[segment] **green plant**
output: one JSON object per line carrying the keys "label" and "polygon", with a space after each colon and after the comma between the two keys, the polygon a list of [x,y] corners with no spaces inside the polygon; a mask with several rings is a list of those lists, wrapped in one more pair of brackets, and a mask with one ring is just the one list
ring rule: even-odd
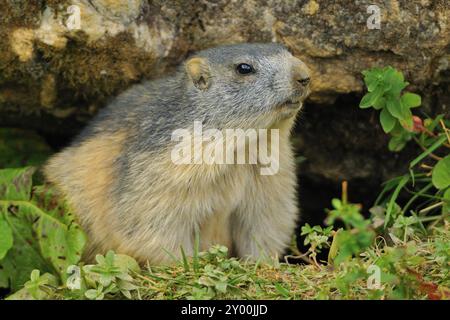
{"label": "green plant", "polygon": [[101,255],[97,255],[96,258],[97,264],[83,266],[81,275],[84,277],[81,280],[82,284],[79,289],[74,290],[79,290],[78,294],[82,293],[83,295],[89,299],[101,300],[107,295],[114,297],[120,294],[129,299],[132,298],[131,292],[138,290],[131,275],[132,273],[140,273],[140,268],[137,262],[131,257],[124,255],[116,254],[112,251],[109,251],[105,256]]}
{"label": "green plant", "polygon": [[[348,203],[347,198],[347,182],[343,182],[342,187],[342,199],[332,199],[333,210],[328,210],[327,217],[325,223],[329,225],[325,229],[317,225],[312,227],[306,223],[301,229],[301,236],[305,236],[304,245],[310,245],[308,250],[309,256],[317,267],[319,265],[316,258],[317,254],[324,248],[330,248],[328,258],[328,263],[338,265],[354,256],[358,255],[372,245],[375,237],[375,233],[372,227],[372,221],[364,218],[361,212],[361,206],[357,204]],[[340,221],[345,227],[334,230],[336,222]]]}
{"label": "green plant", "polygon": [[7,298],[9,299],[37,299],[37,300],[62,298],[67,299],[80,299],[101,300],[106,298],[111,299],[124,297],[130,299],[132,298],[132,293],[138,292],[138,286],[135,285],[136,282],[132,276],[140,273],[140,267],[134,259],[128,256],[119,254],[109,251],[105,256],[101,255],[96,256],[96,264],[92,265],[76,265],[70,266],[69,271],[72,273],[65,283],[60,283],[58,278],[48,273],[40,276],[40,270],[32,270],[30,280],[26,282],[23,288]]}
{"label": "green plant", "polygon": [[63,282],[67,278],[66,267],[79,262],[86,240],[84,233],[75,221],[71,212],[67,206],[52,189],[42,186],[32,187],[32,178],[35,168],[27,167],[19,169],[6,169],[0,170],[0,231],[2,235],[0,242],[0,287],[6,288],[11,287],[14,291],[20,289],[27,280],[32,270],[36,269],[46,272],[58,274]]}
{"label": "green plant", "polygon": [[[392,287],[391,296],[397,298],[409,298],[413,296],[411,289],[419,287],[420,292],[428,294],[428,298],[447,297],[449,293],[447,289],[438,294],[438,286],[426,282],[421,274],[414,270],[425,261],[419,254],[418,243],[424,241],[436,231],[436,227],[443,224],[447,227],[450,210],[450,141],[449,120],[440,115],[435,118],[426,117],[424,121],[419,116],[413,116],[411,109],[421,105],[421,97],[416,94],[403,91],[408,84],[401,73],[391,67],[370,69],[363,72],[368,91],[361,101],[360,108],[372,107],[380,111],[380,122],[384,131],[392,136],[388,146],[391,151],[399,151],[412,139],[423,151],[408,164],[409,173],[387,181],[374,206],[370,209],[371,217],[367,220],[361,213],[361,206],[347,202],[346,182],[343,186],[342,199],[332,199],[333,209],[328,211],[327,224],[333,227],[338,220],[345,226],[337,230],[327,229],[325,233],[323,227],[304,225],[301,235],[305,236],[305,244],[310,244],[309,255],[315,265],[320,267],[315,258],[317,252],[324,247],[330,247],[328,263],[345,268],[346,272],[335,280],[335,285],[342,292],[347,293],[352,284],[365,278],[365,272],[362,268],[363,262],[356,257],[375,258],[374,263],[382,269],[383,283]],[[436,244],[436,260],[441,261],[448,261],[449,251],[447,245],[437,239]],[[410,198],[402,203],[400,197],[406,198],[407,194]],[[449,266],[442,265],[447,275]],[[374,292],[374,297],[380,297],[380,292]],[[330,236],[334,237],[330,245]]]}
{"label": "green plant", "polygon": [[301,236],[305,236],[304,243],[306,245],[310,245],[308,250],[310,258],[318,265],[317,258],[317,253],[320,253],[323,248],[331,247],[330,246],[329,238],[333,236],[333,225],[326,228],[321,228],[323,227],[317,225],[312,227],[307,223],[301,228]]}
{"label": "green plant", "polygon": [[350,259],[351,257],[359,254],[369,247],[373,242],[375,234],[371,227],[371,220],[365,219],[361,212],[361,206],[356,204],[348,203],[347,196],[347,184],[345,181],[342,186],[342,199],[333,199],[332,202],[333,210],[329,210],[326,222],[329,225],[333,225],[337,221],[341,221],[345,227],[338,229],[334,235],[329,255],[328,261],[337,264],[339,264],[346,260]]}
{"label": "green plant", "polygon": [[362,99],[360,103],[360,108],[367,108],[372,107],[377,110],[380,110],[380,122],[383,129],[386,133],[391,133],[392,137],[389,143],[389,149],[393,151],[397,151],[401,150],[417,131],[420,126],[420,123],[415,122],[412,114],[411,109],[421,105],[421,97],[416,94],[408,92],[401,93],[409,83],[405,81],[402,73],[389,66],[384,68],[374,68],[369,70],[363,71],[364,79],[368,92]]}
{"label": "green plant", "polygon": [[[419,95],[408,92],[401,93],[408,84],[400,72],[391,67],[375,68],[363,72],[364,78],[368,91],[361,101],[360,108],[372,107],[380,111],[380,121],[384,131],[392,135],[388,148],[393,151],[400,151],[409,140],[413,140],[423,151],[409,163],[409,174],[389,180],[374,205],[382,207],[378,210],[377,219],[382,220],[384,229],[388,229],[395,236],[397,230],[403,230],[403,241],[418,231],[425,232],[424,222],[436,220],[444,220],[448,217],[450,194],[448,188],[450,184],[450,136],[448,127],[450,123],[442,114],[434,118],[426,117],[424,120],[418,116],[413,116],[410,109],[421,105],[421,99]],[[402,208],[397,203],[400,195],[406,192],[412,195],[410,199]],[[441,215],[435,215],[441,207]]]}

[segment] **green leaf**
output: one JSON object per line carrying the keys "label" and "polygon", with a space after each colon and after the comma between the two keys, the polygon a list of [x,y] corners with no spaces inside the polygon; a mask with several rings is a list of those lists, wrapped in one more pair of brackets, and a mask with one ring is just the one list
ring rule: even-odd
{"label": "green leaf", "polygon": [[3,218],[1,214],[0,215],[0,260],[3,259],[9,250],[13,245],[13,235],[12,230],[8,224]]}
{"label": "green leaf", "polygon": [[33,270],[30,276],[30,280],[33,281],[37,281],[39,279],[40,275],[40,271],[36,269],[34,270]]}
{"label": "green leaf", "polygon": [[400,120],[403,120],[405,117],[405,113],[404,111],[400,100],[396,98],[390,97],[389,96],[386,100],[386,106],[390,114],[396,118]]}
{"label": "green leaf", "polygon": [[384,71],[380,68],[375,67],[369,70],[365,70],[361,73],[364,75],[364,81],[367,87],[369,92],[372,92],[382,79],[383,72]]}
{"label": "green leaf", "polygon": [[196,281],[200,284],[206,286],[213,286],[215,285],[215,281],[209,277],[207,276],[202,276]]}
{"label": "green leaf", "polygon": [[380,87],[380,82],[378,78],[377,80],[373,81],[369,84],[367,86],[368,91],[371,92],[375,91],[378,87],[379,85]]}
{"label": "green leaf", "polygon": [[121,272],[126,273],[130,272],[140,273],[141,267],[140,269],[139,265],[135,259],[129,256],[121,254],[115,254],[115,256],[114,265],[118,267],[121,271]]}
{"label": "green leaf", "polygon": [[66,272],[67,268],[71,265],[77,264],[80,260],[86,242],[86,238],[78,224],[74,223],[68,226],[49,218],[39,219],[39,222],[35,229],[39,239],[40,248],[43,256],[46,260],[51,262],[53,267],[57,270],[64,282],[68,276]]}
{"label": "green leaf", "polygon": [[405,146],[407,142],[408,141],[404,139],[403,136],[399,135],[399,136],[392,136],[388,144],[388,149],[393,152],[398,152],[402,150]]}
{"label": "green leaf", "polygon": [[226,293],[228,284],[226,282],[222,282],[218,281],[220,282],[215,283],[215,288],[218,292],[222,293]]}
{"label": "green leaf", "polygon": [[450,186],[450,155],[449,155],[439,161],[438,162],[435,166],[432,172],[432,182],[434,186],[438,189],[444,189]]}
{"label": "green leaf", "polygon": [[361,108],[368,108],[373,105],[372,104],[374,94],[371,92],[369,92],[365,94],[361,100],[359,106]]}
{"label": "green leaf", "polygon": [[365,94],[360,103],[360,108],[368,108],[372,106],[377,103],[378,99],[382,96],[383,92],[383,88],[381,87],[377,87],[373,92],[369,92],[366,94]]}
{"label": "green leaf", "polygon": [[442,214],[445,215],[450,214],[450,188],[445,191],[443,196],[444,202],[442,209]]}
{"label": "green leaf", "polygon": [[396,203],[396,200],[399,195],[400,192],[409,180],[409,177],[410,176],[406,175],[402,177],[402,178],[395,189],[389,201],[388,206],[386,211],[386,215],[384,225],[385,229],[390,221],[391,216],[393,215],[393,211],[395,207]]}
{"label": "green leaf", "polygon": [[57,287],[59,283],[57,278],[53,275],[48,273],[41,275],[39,270],[36,269],[31,272],[30,280],[26,282],[23,288],[11,295],[7,297],[7,300],[42,300],[50,298],[50,294],[48,290],[45,290],[47,286]]}
{"label": "green leaf", "polygon": [[13,169],[8,169],[0,170],[0,199],[17,200],[28,200],[31,194],[32,180],[32,176],[35,171],[34,167],[25,167],[27,168]]}
{"label": "green leaf", "polygon": [[340,209],[342,207],[342,203],[340,199],[334,198],[333,198],[331,202],[333,207],[333,208],[338,209]]}
{"label": "green leaf", "polygon": [[408,93],[403,94],[401,98],[402,104],[408,107],[409,108],[417,107],[421,105],[421,98],[419,95],[412,93],[406,92]]}
{"label": "green leaf", "polygon": [[386,98],[384,98],[383,96],[381,97],[376,101],[375,102],[373,106],[374,109],[378,110],[382,109],[386,107]]}
{"label": "green leaf", "polygon": [[338,251],[336,258],[334,260],[334,264],[338,265],[345,261],[349,259],[354,255],[356,255],[362,252],[371,245],[373,240],[375,236],[374,232],[368,229],[354,229],[354,231],[346,230],[340,230],[339,234],[335,235],[337,243]]}
{"label": "green leaf", "polygon": [[312,231],[312,230],[311,226],[307,223],[305,223],[305,225],[301,227],[301,235],[305,235],[311,233]]}
{"label": "green leaf", "polygon": [[138,286],[137,286],[131,282],[122,280],[119,280],[118,282],[118,286],[120,289],[121,290],[130,291],[139,289],[138,288]]}
{"label": "green leaf", "polygon": [[132,298],[131,293],[127,290],[121,290],[121,292],[126,298],[131,300]]}
{"label": "green leaf", "polygon": [[404,129],[405,128],[407,131],[412,132],[413,130],[413,120],[411,111],[408,108],[407,111],[405,111],[404,119],[400,120],[400,123]]}
{"label": "green leaf", "polygon": [[67,277],[66,271],[68,266],[79,262],[86,240],[85,236],[70,214],[64,201],[56,196],[55,192],[41,188],[36,188],[32,195],[32,167],[23,169],[6,169],[0,170],[0,214],[11,230],[14,238],[13,246],[9,250],[4,258],[0,262],[0,279],[8,278],[13,291],[19,289],[27,280],[33,269],[37,269],[44,273],[57,271],[64,281]]}
{"label": "green leaf", "polygon": [[391,67],[386,67],[383,76],[383,80],[385,84],[385,85],[389,87],[388,91],[392,96],[397,98],[400,94],[403,89],[408,85],[408,83],[404,81],[404,78],[402,73],[398,71]]}
{"label": "green leaf", "polygon": [[6,215],[6,220],[13,231],[14,243],[4,258],[0,262],[0,277],[6,277],[11,286],[12,292],[20,289],[25,282],[29,280],[29,276],[33,269],[38,269],[44,272],[52,272],[51,266],[44,260],[39,251],[39,248],[34,236],[32,228],[32,221],[36,218],[22,211],[18,206],[10,205],[0,199],[0,214],[4,214],[10,210],[14,213]]}
{"label": "green leaf", "polygon": [[38,269],[44,272],[51,269],[41,256],[39,250],[37,243],[34,238],[32,224],[35,218],[27,214],[22,214],[19,204],[24,203],[31,198],[31,192],[33,168],[23,168],[19,169],[8,169],[0,170],[0,214],[6,222],[13,233],[14,243],[5,256],[0,262],[0,276],[3,287],[6,279],[9,282],[13,291],[18,290],[25,282],[29,280],[29,276],[33,269]]}
{"label": "green leaf", "polygon": [[396,121],[396,120],[389,112],[385,107],[380,113],[380,122],[384,131],[384,132],[388,133],[394,128]]}
{"label": "green leaf", "polygon": [[284,288],[281,284],[277,283],[275,285],[276,290],[283,296],[286,298],[290,298],[290,293],[288,289]]}
{"label": "green leaf", "polygon": [[103,296],[102,292],[95,289],[90,289],[86,291],[85,294],[86,297],[91,300],[102,300],[103,298]]}
{"label": "green leaf", "polygon": [[328,256],[328,263],[331,264],[334,260],[336,257],[338,253],[338,242],[337,240],[339,233],[343,231],[343,229],[338,229],[334,235],[333,237],[332,244],[331,244]]}

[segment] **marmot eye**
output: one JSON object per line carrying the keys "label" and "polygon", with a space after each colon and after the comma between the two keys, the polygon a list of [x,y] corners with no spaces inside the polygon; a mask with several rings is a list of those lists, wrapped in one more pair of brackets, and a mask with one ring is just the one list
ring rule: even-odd
{"label": "marmot eye", "polygon": [[254,71],[253,67],[251,65],[243,63],[237,65],[236,69],[238,73],[243,74],[248,74]]}

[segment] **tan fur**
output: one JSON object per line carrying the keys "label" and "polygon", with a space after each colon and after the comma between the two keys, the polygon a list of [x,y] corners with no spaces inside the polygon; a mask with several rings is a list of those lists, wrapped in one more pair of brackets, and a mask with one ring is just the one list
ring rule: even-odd
{"label": "tan fur", "polygon": [[[137,185],[145,184],[146,178],[149,174],[162,177],[153,187],[146,190],[135,189],[131,193],[127,202],[127,211],[138,213],[137,216],[127,216],[128,219],[137,219],[139,223],[132,238],[122,240],[120,250],[131,254],[142,261],[148,260],[153,263],[161,263],[170,261],[169,255],[163,251],[168,251],[175,255],[179,255],[181,246],[187,254],[192,254],[195,235],[199,233],[202,248],[206,248],[213,244],[224,244],[231,248],[230,229],[226,227],[226,222],[233,209],[237,206],[240,191],[239,187],[245,185],[248,178],[245,174],[226,175],[228,169],[225,165],[221,166],[189,165],[174,165],[167,156],[168,152],[164,158],[164,154],[150,166],[137,169],[140,173],[136,178]],[[148,229],[154,223],[158,223],[160,228]],[[138,158],[136,160],[136,168],[140,167]],[[222,230],[220,234],[215,234],[215,230]],[[126,221],[122,221],[125,225],[130,224]],[[245,170],[237,170],[244,174]]]}
{"label": "tan fur", "polygon": [[88,233],[89,237],[96,240],[87,251],[88,258],[95,252],[104,251],[108,248],[119,245],[121,239],[116,239],[114,234],[110,228],[112,219],[108,216],[111,214],[113,205],[111,200],[108,196],[112,185],[115,173],[113,167],[113,162],[120,153],[126,135],[123,131],[114,135],[98,136],[87,141],[79,147],[71,147],[51,158],[44,168],[44,173],[49,181],[57,185],[63,192],[78,216],[82,225]]}
{"label": "tan fur", "polygon": [[219,244],[226,246],[231,252],[232,248],[232,240],[231,236],[230,223],[230,213],[228,212],[225,214],[218,212],[211,217],[202,223],[200,228],[201,242],[200,250],[204,251],[211,247],[212,245]]}

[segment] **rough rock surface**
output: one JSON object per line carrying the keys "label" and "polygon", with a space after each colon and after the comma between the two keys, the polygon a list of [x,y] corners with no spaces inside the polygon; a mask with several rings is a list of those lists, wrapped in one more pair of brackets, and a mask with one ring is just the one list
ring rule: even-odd
{"label": "rough rock surface", "polygon": [[[301,155],[307,158],[302,167],[303,184],[311,187],[328,185],[330,195],[344,178],[350,181],[350,188],[363,180],[369,191],[358,189],[366,198],[380,181],[396,173],[405,162],[402,155],[394,156],[386,151],[386,138],[380,130],[374,113],[358,110],[357,104],[363,90],[361,71],[369,67],[391,65],[403,71],[411,85],[409,89],[421,93],[428,111],[449,113],[450,35],[450,3],[446,0],[376,0],[372,1],[266,0],[231,1],[221,0],[174,0],[170,1],[118,0],[4,0],[1,5],[0,18],[0,125],[34,128],[54,139],[56,134],[70,137],[113,95],[144,77],[156,77],[168,72],[193,51],[224,43],[267,41],[283,42],[313,70],[312,95],[299,122],[295,142]],[[380,29],[368,29],[367,22],[371,15],[366,9],[373,4],[378,5],[381,14]]]}

